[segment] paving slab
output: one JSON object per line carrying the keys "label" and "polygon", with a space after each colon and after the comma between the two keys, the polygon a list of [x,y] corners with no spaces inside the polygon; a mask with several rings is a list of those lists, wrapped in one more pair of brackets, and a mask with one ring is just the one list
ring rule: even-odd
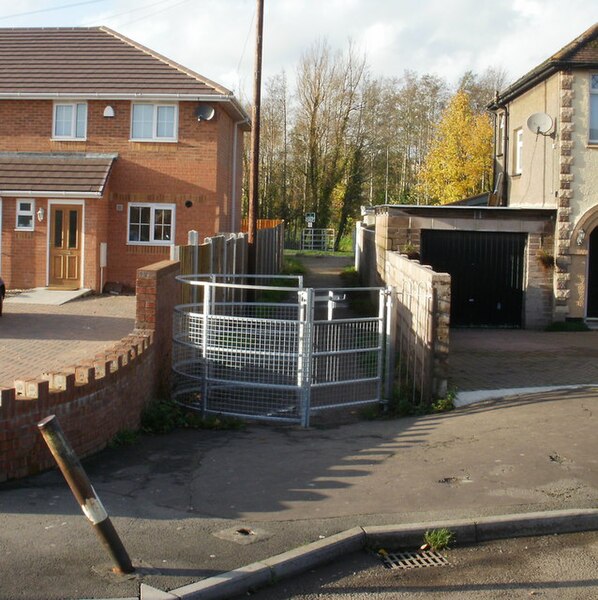
{"label": "paving slab", "polygon": [[43,287],[27,290],[17,293],[9,294],[5,300],[6,304],[34,304],[55,306],[59,306],[82,297],[90,294],[91,290],[86,288],[82,288],[75,290],[55,290]]}

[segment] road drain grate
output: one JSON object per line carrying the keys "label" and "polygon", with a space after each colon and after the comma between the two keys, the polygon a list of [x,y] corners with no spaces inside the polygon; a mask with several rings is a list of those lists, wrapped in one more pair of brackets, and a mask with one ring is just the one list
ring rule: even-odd
{"label": "road drain grate", "polygon": [[378,554],[382,559],[385,566],[392,569],[407,569],[427,567],[438,566],[444,566],[449,564],[446,558],[437,552],[433,551],[417,551],[415,552],[396,552],[392,553],[386,552],[379,552]]}

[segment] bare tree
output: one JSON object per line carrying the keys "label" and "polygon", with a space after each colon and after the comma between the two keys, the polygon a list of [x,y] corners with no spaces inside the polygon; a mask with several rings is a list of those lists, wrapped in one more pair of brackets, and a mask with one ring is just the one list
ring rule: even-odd
{"label": "bare tree", "polygon": [[345,54],[338,53],[332,56],[327,42],[318,42],[300,60],[297,81],[297,95],[298,105],[295,124],[295,138],[297,142],[297,151],[305,155],[306,205],[308,210],[316,213],[317,224],[321,227],[328,226],[331,218],[333,192],[344,176],[347,163],[346,143],[352,117],[358,106],[360,85],[364,76],[366,60],[357,57],[351,44]]}

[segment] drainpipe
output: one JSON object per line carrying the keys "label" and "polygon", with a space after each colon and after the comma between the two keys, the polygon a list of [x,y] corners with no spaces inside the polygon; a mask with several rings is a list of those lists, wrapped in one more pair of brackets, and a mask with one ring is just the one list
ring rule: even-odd
{"label": "drainpipe", "polygon": [[504,109],[504,124],[503,147],[503,158],[504,162],[503,169],[503,177],[501,194],[504,207],[507,206],[509,180],[508,176],[509,168],[508,143],[510,138],[509,125],[509,113],[506,103]]}
{"label": "drainpipe", "polygon": [[232,174],[231,197],[231,216],[230,231],[234,233],[234,226],[236,218],[236,206],[237,184],[237,163],[238,165],[237,157],[238,135],[238,130],[239,126],[248,123],[250,119],[246,118],[239,121],[234,122],[233,139],[232,162]]}

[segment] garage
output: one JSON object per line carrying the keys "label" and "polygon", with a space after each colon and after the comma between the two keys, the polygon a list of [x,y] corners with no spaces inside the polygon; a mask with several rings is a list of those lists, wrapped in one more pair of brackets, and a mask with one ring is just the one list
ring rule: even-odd
{"label": "garage", "polygon": [[522,328],[524,289],[524,257],[527,234],[494,232],[431,230],[421,229],[421,263],[429,265],[437,272],[448,272],[451,276],[451,326],[456,327]]}

